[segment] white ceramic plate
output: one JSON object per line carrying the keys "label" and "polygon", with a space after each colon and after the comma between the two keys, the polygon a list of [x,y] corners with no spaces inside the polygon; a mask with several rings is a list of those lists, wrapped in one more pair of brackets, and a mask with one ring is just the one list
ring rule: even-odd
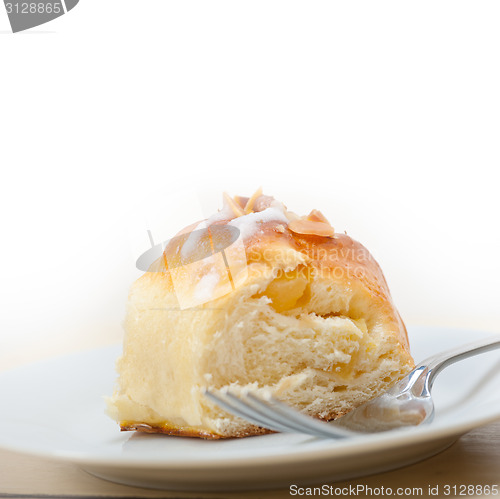
{"label": "white ceramic plate", "polygon": [[[258,488],[287,487],[291,484],[325,483],[397,468],[428,457],[446,448],[462,434],[480,425],[500,418],[500,351],[495,351],[469,359],[449,367],[437,379],[433,392],[436,404],[436,418],[431,425],[379,434],[363,435],[350,440],[323,440],[301,435],[276,434],[232,440],[210,441],[188,438],[120,432],[117,425],[104,414],[104,396],[111,394],[115,377],[114,364],[122,348],[117,346],[77,354],[20,368],[0,374],[0,448],[74,462],[90,473],[109,480],[137,486],[183,490],[229,490]],[[415,359],[419,361],[433,353],[488,336],[482,332],[431,328],[411,328],[410,338]]]}

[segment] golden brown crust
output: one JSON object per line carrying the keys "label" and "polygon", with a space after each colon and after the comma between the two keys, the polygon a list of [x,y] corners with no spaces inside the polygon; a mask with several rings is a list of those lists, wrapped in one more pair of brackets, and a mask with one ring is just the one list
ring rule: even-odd
{"label": "golden brown crust", "polygon": [[[168,423],[156,424],[149,424],[138,422],[120,422],[120,427],[121,431],[135,431],[145,433],[198,438],[210,440],[215,440],[231,438],[239,438],[251,436],[255,436],[275,433],[274,431],[253,425],[249,425],[244,431],[239,431],[223,435],[212,432],[190,427],[177,426]],[[325,421],[330,421],[343,416],[350,411],[344,411],[329,414],[323,417],[317,416],[318,419]]]}
{"label": "golden brown crust", "polygon": [[232,438],[237,438],[275,433],[273,431],[255,426],[250,426],[244,431],[235,432],[230,434],[222,435],[212,432],[194,428],[174,426],[166,423],[158,425],[142,423],[122,422],[121,421],[120,426],[121,431],[136,431],[146,433],[199,438],[214,440]]}
{"label": "golden brown crust", "polygon": [[[364,246],[347,235],[337,233],[332,237],[326,237],[293,233],[280,221],[272,221],[261,224],[259,232],[243,240],[247,257],[247,263],[260,262],[279,266],[281,257],[289,250],[294,250],[304,255],[310,263],[333,277],[341,279],[351,277],[360,281],[374,296],[384,299],[390,298],[389,290],[384,276],[379,266],[368,250]],[[179,245],[186,241],[174,239],[167,247],[164,253],[165,269],[168,273],[168,262],[174,262],[178,259]],[[214,225],[227,225],[231,220],[217,221]],[[203,239],[211,238],[209,230],[206,235],[200,239],[199,246],[203,244]],[[269,250],[279,250],[275,252]]]}
{"label": "golden brown crust", "polygon": [[159,425],[142,423],[122,422],[121,421],[120,426],[121,431],[136,431],[146,433],[166,434],[167,435],[190,437],[196,437],[208,439],[219,439],[224,438],[223,436],[210,432],[192,428],[184,427],[178,427],[166,424]]}

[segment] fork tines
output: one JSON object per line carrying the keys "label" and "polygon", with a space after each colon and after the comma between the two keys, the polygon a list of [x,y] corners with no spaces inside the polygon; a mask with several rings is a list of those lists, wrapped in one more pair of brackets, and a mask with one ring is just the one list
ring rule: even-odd
{"label": "fork tines", "polygon": [[287,433],[303,433],[321,437],[336,438],[343,438],[356,435],[356,433],[318,420],[299,411],[281,402],[269,394],[260,395],[245,389],[238,395],[227,389],[222,389],[216,393],[206,388],[205,395],[216,404],[227,411],[255,425],[275,431]]}

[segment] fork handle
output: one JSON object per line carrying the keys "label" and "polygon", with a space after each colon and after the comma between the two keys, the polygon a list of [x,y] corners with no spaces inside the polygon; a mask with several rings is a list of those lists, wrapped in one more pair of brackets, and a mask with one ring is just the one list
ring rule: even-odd
{"label": "fork handle", "polygon": [[499,348],[500,348],[500,337],[498,335],[463,345],[459,347],[442,352],[425,360],[417,366],[415,370],[422,368],[427,368],[428,376],[428,387],[431,388],[435,377],[445,368],[454,363],[467,358]]}

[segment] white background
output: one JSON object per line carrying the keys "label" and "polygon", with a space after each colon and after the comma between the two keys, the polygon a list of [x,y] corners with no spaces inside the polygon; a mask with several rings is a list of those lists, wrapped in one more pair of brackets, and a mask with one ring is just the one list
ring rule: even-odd
{"label": "white background", "polygon": [[221,191],[250,195],[260,184],[298,213],[321,208],[338,231],[344,230],[370,248],[384,270],[395,301],[407,324],[425,323],[499,331],[500,244],[498,174],[500,163],[500,4],[496,2],[428,1],[414,2],[250,1],[82,0],[74,10],[59,19],[25,33],[10,34],[7,16],[0,5],[0,53],[1,281],[0,368],[63,351],[103,344],[121,338],[121,325],[128,286],[136,276],[133,238],[144,237],[148,216],[180,227],[198,208],[207,215],[219,208]]}

